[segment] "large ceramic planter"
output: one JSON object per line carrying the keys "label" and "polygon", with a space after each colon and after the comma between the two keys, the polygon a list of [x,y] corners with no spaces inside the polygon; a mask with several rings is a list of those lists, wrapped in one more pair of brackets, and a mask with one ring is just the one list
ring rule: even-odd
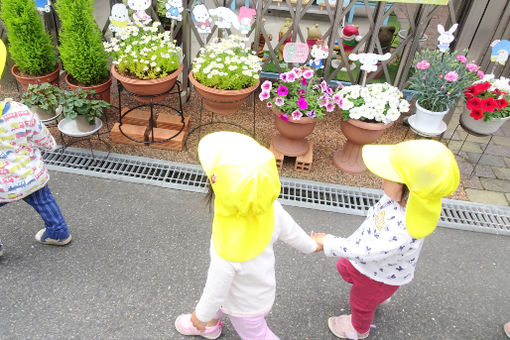
{"label": "large ceramic planter", "polygon": [[347,121],[341,121],[341,130],[347,140],[343,147],[335,152],[333,158],[333,162],[336,167],[348,173],[355,174],[361,173],[367,170],[367,169],[362,159],[361,150],[363,145],[372,143],[382,136],[385,129],[393,125],[393,122],[388,124],[364,122],[359,120],[351,119]]}
{"label": "large ceramic planter", "polygon": [[85,87],[76,85],[71,82],[70,76],[68,73],[65,77],[65,81],[72,91],[74,91],[79,88],[80,88],[87,92],[91,90],[95,90],[96,94],[99,98],[100,99],[110,103],[110,90],[112,82],[112,79],[111,74],[107,81],[101,84],[93,86]]}
{"label": "large ceramic planter", "polygon": [[506,121],[510,119],[510,117],[502,118],[496,118],[491,120],[487,122],[482,119],[476,120],[471,116],[469,111],[465,110],[460,116],[460,122],[463,128],[480,135],[490,135],[496,132]]}
{"label": "large ceramic planter", "polygon": [[[179,75],[183,69],[183,64],[181,64],[177,70],[163,78],[144,80],[126,77],[122,75],[117,71],[116,67],[112,67],[111,72],[113,77],[120,81],[125,89],[132,93],[145,96],[152,96],[164,93],[170,90],[174,85]],[[163,101],[168,94],[164,94],[164,95],[152,97],[152,102],[154,103]],[[145,103],[150,103],[151,97],[141,97],[135,96],[135,99]]]}
{"label": "large ceramic planter", "polygon": [[282,153],[286,156],[295,157],[303,155],[307,153],[310,147],[306,137],[312,133],[317,121],[314,119],[307,117],[303,117],[299,120],[295,120],[289,117],[289,121],[282,120],[280,117],[280,112],[275,112],[275,126],[280,134],[273,138],[273,147],[278,151]]}
{"label": "large ceramic planter", "polygon": [[439,112],[432,111],[425,109],[419,105],[418,101],[416,101],[416,113],[413,118],[412,127],[419,132],[422,132],[428,134],[435,134],[443,129],[446,124],[443,120],[444,116],[448,113],[449,109]]}
{"label": "large ceramic planter", "polygon": [[102,121],[96,116],[93,124],[91,124],[87,121],[86,117],[82,115],[78,115],[75,119],[64,118],[59,122],[58,127],[59,131],[66,135],[73,137],[83,137],[88,136],[97,132],[102,126]]}
{"label": "large ceramic planter", "polygon": [[202,98],[205,108],[213,113],[224,114],[229,114],[237,112],[243,103],[246,102],[250,94],[254,92],[259,86],[260,81],[259,79],[255,85],[245,89],[239,90],[221,90],[208,87],[201,84],[194,78],[192,72],[190,72],[188,77],[191,84],[193,84],[196,90]]}
{"label": "large ceramic planter", "polygon": [[46,75],[41,76],[37,77],[26,77],[19,75],[19,70],[17,65],[13,65],[11,69],[12,74],[20,84],[22,86],[23,90],[27,90],[29,84],[39,84],[47,82],[59,87],[59,74],[61,67],[61,63],[57,62],[56,70]]}

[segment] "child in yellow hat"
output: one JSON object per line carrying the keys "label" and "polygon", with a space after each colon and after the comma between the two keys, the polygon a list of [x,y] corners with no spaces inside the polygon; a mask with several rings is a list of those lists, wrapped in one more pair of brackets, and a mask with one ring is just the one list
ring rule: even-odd
{"label": "child in yellow hat", "polygon": [[[49,174],[43,162],[39,148],[46,149],[52,149],[56,147],[55,140],[41,121],[24,105],[10,99],[6,99],[0,102],[0,207],[8,203],[22,199],[29,204],[39,213],[46,226],[35,235],[37,241],[44,244],[59,245],[67,245],[71,240],[71,236],[63,216],[48,186]],[[6,51],[5,46],[0,39],[0,80],[6,59]],[[0,256],[3,255],[3,246],[0,241]]]}
{"label": "child in yellow hat", "polygon": [[309,237],[283,208],[277,200],[281,187],[274,154],[248,136],[232,132],[217,132],[205,136],[200,142],[198,148],[199,158],[214,193],[214,213],[210,251],[210,263],[206,284],[202,295],[193,313],[180,315],[175,322],[176,329],[183,335],[197,335],[210,339],[215,339],[221,335],[222,327],[220,319],[223,313],[227,314],[237,332],[242,339],[251,340],[279,339],[268,327],[265,318],[271,309],[275,298],[275,261],[273,245],[279,239],[304,253],[311,253],[317,250],[317,243]]}
{"label": "child in yellow hat", "polygon": [[435,229],[441,214],[441,198],[452,194],[458,188],[460,177],[457,162],[449,149],[439,142],[431,140],[412,140],[393,145],[365,145],[362,150],[363,159],[368,169],[383,179],[384,196],[368,212],[367,217],[360,227],[348,238],[322,234],[311,234],[316,242],[323,247],[326,256],[340,257],[337,263],[337,268],[343,279],[352,284],[350,295],[351,315],[343,315],[329,318],[328,325],[333,334],[340,338],[361,339],[368,337],[375,310],[378,305],[388,300],[401,285],[409,283],[413,279],[415,267],[425,238]]}

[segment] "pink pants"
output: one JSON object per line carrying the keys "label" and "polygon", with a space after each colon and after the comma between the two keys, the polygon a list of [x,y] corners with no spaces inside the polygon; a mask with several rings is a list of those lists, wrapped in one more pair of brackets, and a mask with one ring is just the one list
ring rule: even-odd
{"label": "pink pants", "polygon": [[345,281],[352,284],[350,295],[350,302],[352,314],[352,324],[358,333],[363,333],[369,330],[374,317],[375,310],[378,305],[393,295],[400,286],[395,286],[389,285],[373,280],[359,272],[356,268],[353,267],[349,260],[341,257],[337,262],[337,270]]}
{"label": "pink pants", "polygon": [[[265,319],[267,313],[262,315],[251,317],[238,317],[232,316],[227,314],[231,322],[241,339],[246,340],[280,340],[269,328]],[[221,319],[224,313],[220,309],[213,318],[216,319]]]}

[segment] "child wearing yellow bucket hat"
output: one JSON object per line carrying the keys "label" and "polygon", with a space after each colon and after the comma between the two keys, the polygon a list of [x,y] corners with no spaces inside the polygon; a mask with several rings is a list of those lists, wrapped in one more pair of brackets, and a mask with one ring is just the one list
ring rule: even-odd
{"label": "child wearing yellow bucket hat", "polygon": [[345,281],[352,284],[350,295],[351,315],[343,315],[329,318],[328,325],[333,334],[340,338],[355,339],[364,339],[368,336],[376,307],[389,299],[400,286],[408,283],[413,279],[415,269],[425,237],[434,231],[441,214],[441,198],[450,195],[457,189],[460,179],[458,165],[451,151],[440,142],[431,140],[414,140],[391,145],[365,145],[362,150],[362,157],[368,169],[383,179],[384,196],[369,211],[364,222],[350,237],[344,238],[331,235],[317,234],[312,235],[316,242],[322,246],[326,256],[340,257],[337,263],[337,269]]}
{"label": "child wearing yellow bucket hat", "polygon": [[[8,203],[23,199],[39,213],[46,227],[42,229],[34,236],[39,243],[55,245],[67,245],[71,240],[71,236],[63,216],[48,186],[49,175],[42,158],[39,148],[46,149],[52,149],[56,147],[55,140],[41,121],[26,106],[11,99],[6,99],[0,102],[0,207]],[[6,57],[5,45],[0,39],[0,79],[5,65]],[[3,255],[3,246],[0,240],[0,256]]]}
{"label": "child wearing yellow bucket hat", "polygon": [[208,178],[214,194],[214,214],[210,247],[210,263],[206,284],[202,295],[193,314],[181,314],[175,321],[175,328],[183,335],[197,335],[210,339],[215,339],[221,335],[222,324],[220,320],[223,313],[227,314],[237,332],[242,339],[251,340],[279,339],[268,327],[265,318],[271,309],[275,299],[275,260],[273,245],[277,240],[281,240],[304,253],[311,253],[317,250],[317,243],[307,235],[277,201],[281,188],[274,154],[250,137],[234,132],[216,132],[206,136],[199,142],[198,151],[200,162]]}

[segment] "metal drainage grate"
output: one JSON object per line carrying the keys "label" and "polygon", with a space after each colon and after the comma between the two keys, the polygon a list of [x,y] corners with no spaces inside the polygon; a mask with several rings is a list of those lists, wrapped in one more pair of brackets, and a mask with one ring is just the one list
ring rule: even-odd
{"label": "metal drainage grate", "polygon": [[[159,186],[189,191],[206,192],[207,179],[200,165],[186,164],[134,156],[94,151],[94,158],[88,149],[68,148],[64,150],[49,151],[43,152],[43,157],[49,169],[58,171]],[[282,189],[280,199],[283,203],[288,205],[358,215],[366,215],[366,211],[378,201],[383,193],[382,190],[345,186],[281,177]],[[443,210],[438,226],[473,231],[498,234],[510,236],[510,208],[462,201],[445,199],[443,203]]]}

